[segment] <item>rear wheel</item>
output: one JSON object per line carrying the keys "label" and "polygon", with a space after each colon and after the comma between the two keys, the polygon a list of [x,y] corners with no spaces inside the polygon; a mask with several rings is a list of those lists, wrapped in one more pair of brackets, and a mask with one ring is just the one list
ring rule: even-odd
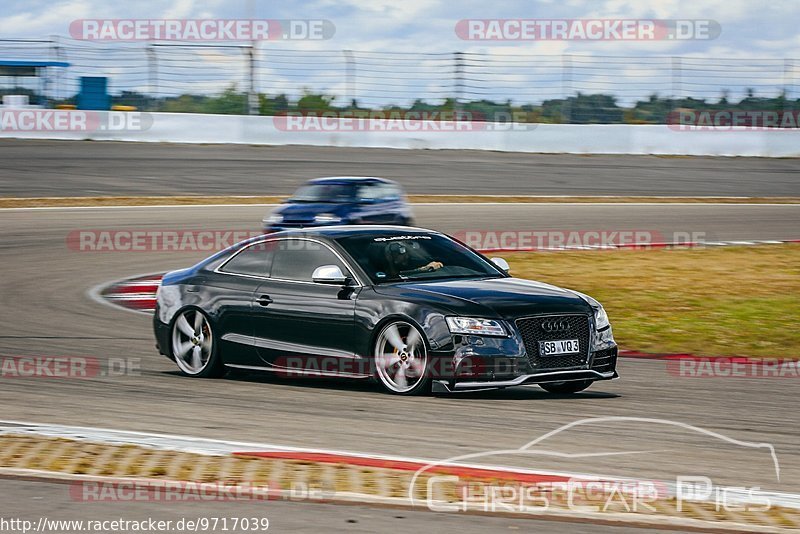
{"label": "rear wheel", "polygon": [[593,382],[592,380],[579,380],[575,381],[558,382],[539,384],[541,388],[551,393],[562,394],[567,394],[576,393],[584,390],[590,386]]}
{"label": "rear wheel", "polygon": [[376,374],[379,381],[386,391],[400,395],[413,395],[425,393],[430,389],[430,378],[427,373],[428,365],[428,355],[425,341],[421,332],[412,324],[402,321],[395,321],[388,324],[380,331],[375,344],[375,353]]}
{"label": "rear wheel", "polygon": [[193,377],[216,377],[224,375],[224,369],[220,360],[210,323],[204,314],[198,309],[188,309],[181,312],[173,322],[171,340],[171,353],[178,367],[183,374]]}

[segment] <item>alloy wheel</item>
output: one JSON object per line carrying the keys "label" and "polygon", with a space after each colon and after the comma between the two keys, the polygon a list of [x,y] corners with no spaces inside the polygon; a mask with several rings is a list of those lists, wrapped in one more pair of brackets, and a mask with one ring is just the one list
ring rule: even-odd
{"label": "alloy wheel", "polygon": [[205,370],[211,360],[213,347],[213,337],[210,325],[203,313],[198,310],[190,309],[182,312],[174,322],[172,336],[172,353],[179,368],[187,375],[199,375]]}
{"label": "alloy wheel", "polygon": [[375,347],[377,374],[379,379],[384,387],[391,392],[401,394],[409,394],[422,389],[423,384],[427,382],[426,371],[428,367],[428,358],[427,351],[422,334],[415,326],[403,321],[396,321],[385,326],[378,336]]}

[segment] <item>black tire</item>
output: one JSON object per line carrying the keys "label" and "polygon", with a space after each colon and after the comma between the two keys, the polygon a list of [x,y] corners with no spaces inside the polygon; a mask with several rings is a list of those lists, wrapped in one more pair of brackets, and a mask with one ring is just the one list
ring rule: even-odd
{"label": "black tire", "polygon": [[[170,327],[169,346],[170,355],[183,375],[194,378],[215,378],[223,376],[226,371],[221,359],[218,339],[211,327],[211,322],[205,314],[197,308],[186,308],[177,314]],[[192,359],[196,350],[198,354],[198,360]]]}
{"label": "black tire", "polygon": [[551,393],[558,394],[573,394],[584,390],[590,386],[593,382],[592,380],[578,380],[576,381],[558,382],[539,384],[541,388]]}

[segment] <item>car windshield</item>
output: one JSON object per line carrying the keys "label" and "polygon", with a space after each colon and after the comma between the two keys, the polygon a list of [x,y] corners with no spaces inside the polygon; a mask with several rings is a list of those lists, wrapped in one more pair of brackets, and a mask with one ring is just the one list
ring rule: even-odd
{"label": "car windshield", "polygon": [[301,187],[297,191],[289,200],[291,202],[316,202],[343,203],[352,201],[355,193],[355,187],[351,184],[332,183],[330,184],[309,184]]}
{"label": "car windshield", "polygon": [[344,237],[337,240],[361,267],[375,284],[403,281],[418,281],[467,278],[504,277],[498,268],[469,249],[452,240],[440,235],[410,233],[402,235],[361,235]]}

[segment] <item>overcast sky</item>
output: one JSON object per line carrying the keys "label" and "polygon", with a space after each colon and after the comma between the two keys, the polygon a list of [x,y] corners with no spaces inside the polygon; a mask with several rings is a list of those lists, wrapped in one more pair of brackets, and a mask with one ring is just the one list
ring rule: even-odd
{"label": "overcast sky", "polygon": [[[0,37],[27,37],[68,36],[70,22],[77,19],[192,19],[215,18],[328,19],[336,26],[333,39],[322,41],[267,42],[264,47],[316,50],[352,50],[388,52],[484,52],[492,54],[583,54],[588,55],[665,56],[739,58],[757,65],[761,59],[797,58],[789,76],[800,82],[800,34],[797,30],[800,0],[505,0],[498,2],[482,0],[139,0],[128,2],[114,2],[107,0],[4,0],[0,17]],[[721,24],[722,32],[718,39],[703,41],[597,41],[484,42],[460,40],[454,31],[459,19],[555,19],[598,18],[711,19]],[[777,85],[785,75],[774,69],[766,75]],[[345,90],[337,85],[336,92]]]}
{"label": "overcast sky", "polygon": [[[67,35],[69,22],[77,18],[247,18],[251,16],[275,19],[330,19],[337,27],[335,39],[324,43],[301,43],[305,46],[316,46],[384,51],[438,51],[518,47],[536,53],[583,52],[640,54],[659,53],[679,54],[688,53],[741,57],[800,57],[800,33],[797,29],[800,2],[793,0],[506,0],[499,2],[460,0],[190,0],[138,0],[131,2],[114,2],[106,0],[4,0],[0,20],[0,35],[7,37],[40,37],[52,35]],[[454,30],[456,21],[471,18],[618,18],[711,19],[718,21],[724,30],[720,38],[710,42],[667,42],[649,43],[593,42],[495,43],[488,47],[483,43],[465,43],[456,37]]]}

